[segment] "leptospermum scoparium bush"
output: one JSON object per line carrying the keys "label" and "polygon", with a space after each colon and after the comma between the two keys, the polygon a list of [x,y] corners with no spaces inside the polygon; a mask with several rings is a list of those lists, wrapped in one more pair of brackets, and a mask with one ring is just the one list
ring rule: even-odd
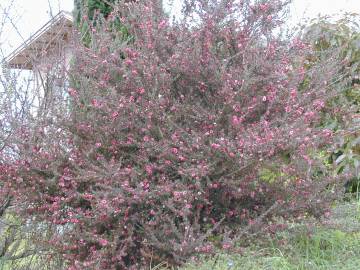
{"label": "leptospermum scoparium bush", "polygon": [[[320,216],[326,209],[335,179],[323,171],[320,175],[316,172],[318,161],[313,158],[317,149],[331,143],[334,136],[331,131],[317,128],[317,122],[328,98],[333,97],[332,83],[341,66],[334,57],[322,60],[305,73],[304,63],[312,53],[310,46],[297,39],[281,38],[279,28],[283,23],[287,1],[270,1],[195,0],[184,2],[183,16],[172,23],[153,1],[119,4],[114,9],[114,13],[93,29],[91,47],[87,48],[78,43],[74,49],[74,63],[69,75],[71,80],[69,114],[55,115],[39,120],[35,126],[22,127],[18,132],[22,142],[17,144],[18,157],[15,162],[3,163],[1,169],[2,192],[10,193],[20,215],[39,224],[39,228],[50,227],[53,233],[41,241],[66,260],[69,269],[141,269],[157,262],[166,261],[174,265],[180,264],[195,253],[211,253],[217,244],[230,249],[234,239],[249,231],[260,230],[275,230],[277,227],[265,225],[275,217],[296,218],[308,215]],[[126,42],[108,26],[121,13],[121,21],[133,38]],[[276,177],[269,179],[259,176],[264,168],[276,169]],[[305,75],[311,83],[303,84]]]}

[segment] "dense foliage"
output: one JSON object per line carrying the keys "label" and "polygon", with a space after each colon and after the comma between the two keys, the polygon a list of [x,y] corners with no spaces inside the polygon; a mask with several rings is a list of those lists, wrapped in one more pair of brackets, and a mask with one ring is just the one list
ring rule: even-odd
{"label": "dense foliage", "polygon": [[94,20],[95,13],[102,13],[105,18],[109,16],[112,11],[112,7],[111,4],[115,4],[115,0],[104,1],[100,0],[76,0],[74,1],[74,5],[75,9],[74,12],[76,16],[76,22],[79,23],[82,21],[84,16],[87,16],[90,20]]}
{"label": "dense foliage", "polygon": [[[234,239],[244,236],[249,231],[275,231],[283,225],[274,223],[276,216],[288,219],[323,215],[336,192],[337,177],[323,167],[317,149],[325,151],[334,138],[332,130],[321,127],[322,115],[328,103],[342,88],[334,84],[345,71],[333,51],[313,63],[310,69],[303,68],[309,58],[318,56],[311,46],[297,38],[281,38],[279,30],[283,22],[287,1],[267,1],[199,0],[185,1],[181,20],[173,22],[158,10],[158,0],[133,3],[118,3],[111,16],[94,26],[88,47],[74,40],[74,64],[69,74],[72,86],[68,91],[69,112],[43,114],[35,121],[17,128],[11,152],[3,152],[0,167],[1,194],[11,197],[18,215],[48,232],[38,243],[64,258],[69,269],[141,269],[153,262],[166,261],[174,265],[180,264],[194,253],[209,253],[217,246],[230,249]],[[118,17],[133,39],[128,43],[122,31],[114,31],[112,24]]]}
{"label": "dense foliage", "polygon": [[74,0],[74,10],[73,12],[76,24],[78,28],[82,34],[82,40],[84,44],[89,45],[91,41],[90,34],[93,28],[99,20],[99,19],[106,18],[111,14],[113,10],[113,5],[118,1],[112,0],[107,1],[97,0]]}
{"label": "dense foliage", "polygon": [[[116,8],[119,2],[127,4],[125,3],[137,2],[134,0],[94,0],[74,0],[74,7],[75,7],[73,12],[77,28],[78,28],[81,33],[81,39],[84,45],[91,46],[91,32],[96,30],[96,26],[104,20],[110,21],[112,22],[108,25],[113,31],[122,32],[122,38],[128,40],[132,38],[128,34],[127,28],[121,23],[120,19],[121,15]],[[162,11],[162,1],[158,0],[158,10]]]}
{"label": "dense foliage", "polygon": [[[318,57],[310,59],[307,67],[311,67],[312,63],[319,61],[322,57],[326,57],[328,51],[335,51],[338,55],[344,65],[342,71],[346,70],[345,76],[341,76],[341,82],[334,81],[334,87],[344,88],[341,94],[328,101],[328,109],[323,112],[322,121],[322,127],[331,129],[335,132],[338,130],[347,130],[347,132],[338,138],[334,146],[333,151],[329,153],[329,164],[335,164],[335,172],[347,172],[354,176],[346,184],[347,191],[358,193],[360,185],[360,135],[359,131],[360,107],[360,27],[357,22],[358,18],[357,14],[347,14],[336,20],[325,17],[321,17],[314,21],[305,29],[303,38],[309,41],[318,53]],[[340,114],[339,111],[345,111],[349,114],[344,115]]]}

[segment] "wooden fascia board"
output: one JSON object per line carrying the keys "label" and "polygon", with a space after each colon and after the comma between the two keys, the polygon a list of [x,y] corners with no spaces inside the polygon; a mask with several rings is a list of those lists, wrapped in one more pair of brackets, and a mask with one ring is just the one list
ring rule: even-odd
{"label": "wooden fascia board", "polygon": [[[22,64],[25,67],[32,67],[30,53],[31,51],[38,50],[36,44],[42,44],[43,46],[42,51],[48,49],[49,45],[61,43],[54,41],[57,39],[63,41],[63,37],[70,33],[73,22],[72,18],[68,13],[61,12],[47,23],[26,41],[8,56],[5,61],[7,65],[11,68],[21,68]],[[21,61],[19,60],[26,59],[27,57],[27,61]]]}

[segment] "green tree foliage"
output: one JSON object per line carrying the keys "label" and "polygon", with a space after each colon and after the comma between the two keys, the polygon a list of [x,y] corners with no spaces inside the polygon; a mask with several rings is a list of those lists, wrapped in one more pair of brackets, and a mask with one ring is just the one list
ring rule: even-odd
{"label": "green tree foliage", "polygon": [[105,18],[109,16],[113,9],[111,5],[115,4],[116,0],[109,0],[105,1],[101,0],[74,0],[75,13],[76,17],[76,21],[78,24],[82,22],[84,14],[85,15],[91,20],[95,19],[94,18],[95,12],[97,11],[102,14]]}
{"label": "green tree foliage", "polygon": [[114,15],[114,9],[119,1],[117,0],[74,0],[74,16],[76,24],[80,31],[82,35],[82,40],[85,45],[89,47],[91,44],[91,31],[95,31],[97,25],[103,19],[112,21],[111,27],[117,31],[122,32],[123,36],[125,40],[129,38],[127,30],[120,22],[119,14]]}
{"label": "green tree foliage", "polygon": [[[347,191],[354,192],[359,190],[360,168],[360,135],[359,131],[360,95],[360,27],[358,23],[359,15],[355,14],[345,14],[343,17],[335,21],[328,17],[321,17],[316,20],[313,20],[311,25],[305,31],[305,39],[309,41],[318,53],[316,58],[310,59],[306,66],[308,70],[330,51],[339,56],[343,63],[345,64],[343,72],[344,75],[342,79],[347,82],[346,89],[332,99],[329,104],[331,109],[324,112],[323,119],[323,126],[336,131],[341,128],[345,128],[349,131],[340,138],[329,158],[329,163],[335,164],[335,173],[344,172],[354,175],[346,185]],[[343,111],[351,112],[351,117],[345,117],[340,112]],[[335,80],[330,83],[335,85],[339,82]]]}

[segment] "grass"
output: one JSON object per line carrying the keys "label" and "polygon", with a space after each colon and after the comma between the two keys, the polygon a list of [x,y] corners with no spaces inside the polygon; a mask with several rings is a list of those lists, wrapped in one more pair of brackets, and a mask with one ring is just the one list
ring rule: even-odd
{"label": "grass", "polygon": [[287,231],[277,234],[275,239],[269,240],[264,243],[258,243],[245,249],[241,255],[237,254],[228,254],[220,253],[212,258],[200,258],[198,262],[190,262],[180,270],[231,270],[233,269],[252,270],[355,270],[360,269],[360,203],[348,203],[334,208],[331,218],[316,225],[311,226],[297,225]]}

